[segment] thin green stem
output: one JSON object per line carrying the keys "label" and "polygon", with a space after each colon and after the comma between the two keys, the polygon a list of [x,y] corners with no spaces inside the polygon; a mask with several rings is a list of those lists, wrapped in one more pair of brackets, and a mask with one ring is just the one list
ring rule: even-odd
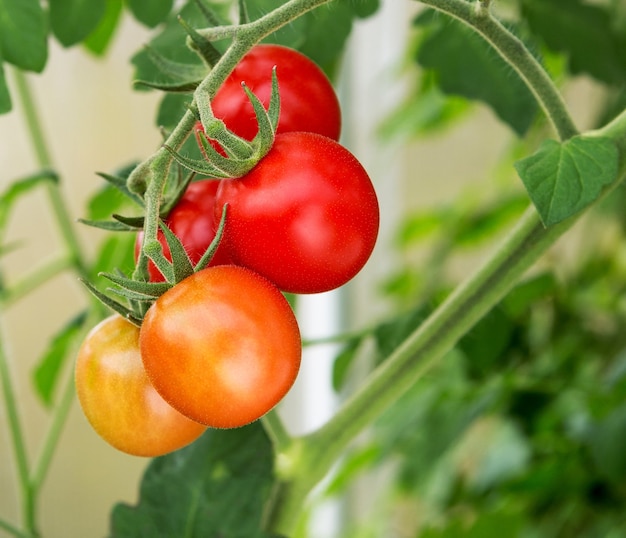
{"label": "thin green stem", "polygon": [[5,344],[5,337],[2,327],[0,327],[0,381],[2,385],[2,391],[13,449],[13,454],[16,466],[20,490],[22,494],[24,523],[29,530],[34,530],[34,521],[32,520],[30,507],[32,506],[31,497],[32,492],[30,488],[29,473],[29,466],[25,441],[12,380]]}
{"label": "thin green stem", "polygon": [[10,286],[0,297],[0,304],[7,307],[16,302],[37,288],[63,272],[73,267],[73,260],[65,256],[52,260],[35,269],[20,280]]}
{"label": "thin green stem", "polygon": [[[43,126],[29,82],[24,72],[16,68],[13,72],[15,83],[33,148],[38,165],[42,168],[52,168],[52,160],[51,153],[45,139]],[[72,257],[74,266],[79,275],[84,278],[88,277],[87,265],[70,216],[70,212],[60,190],[59,184],[50,182],[47,186],[47,192],[53,212],[68,251]]]}
{"label": "thin green stem", "polygon": [[501,55],[520,76],[537,100],[561,140],[566,140],[576,135],[578,131],[572,119],[560,93],[546,71],[523,43],[490,14],[489,6],[481,2],[469,2],[465,0],[418,0],[422,3],[443,12],[463,22],[471,27],[492,45],[495,50]]}
{"label": "thin green stem", "polygon": [[[74,401],[75,389],[74,377],[72,368],[67,378],[65,387],[61,395],[61,398],[57,405],[40,453],[34,464],[30,482],[34,491],[39,491],[44,482],[50,466],[54,454],[58,446],[60,437],[68,417]],[[91,324],[88,323],[85,325],[90,328]]]}
{"label": "thin green stem", "polygon": [[3,529],[11,535],[17,538],[32,538],[27,534],[23,533],[20,529],[18,529],[4,520],[0,519],[0,529]]}
{"label": "thin green stem", "polygon": [[262,424],[272,443],[276,452],[286,451],[290,446],[292,442],[292,438],[285,428],[283,423],[276,410],[274,408],[261,418]]}

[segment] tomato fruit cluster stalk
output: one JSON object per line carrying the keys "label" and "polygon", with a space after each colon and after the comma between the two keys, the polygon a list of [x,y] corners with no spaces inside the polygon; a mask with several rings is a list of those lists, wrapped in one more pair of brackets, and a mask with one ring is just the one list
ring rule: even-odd
{"label": "tomato fruit cluster stalk", "polygon": [[[342,118],[334,88],[321,69],[301,53],[281,46],[257,45],[246,54],[212,99],[213,124],[207,128],[198,122],[195,127],[197,140],[206,160],[251,160],[252,164],[240,176],[208,177],[191,182],[165,217],[148,252],[147,274],[125,286],[131,306],[129,321],[118,315],[104,321],[90,333],[79,352],[75,375],[80,404],[94,429],[113,446],[132,455],[155,456],[175,450],[195,440],[207,428],[238,428],[258,419],[275,407],[293,386],[301,364],[301,338],[296,317],[283,293],[317,293],[334,289],[350,281],[369,259],[378,235],[379,209],[375,190],[362,164],[338,141]],[[143,231],[139,231],[134,251],[139,264],[146,241]],[[272,106],[280,95],[280,115],[274,114]],[[279,92],[273,70],[280,76]]]}

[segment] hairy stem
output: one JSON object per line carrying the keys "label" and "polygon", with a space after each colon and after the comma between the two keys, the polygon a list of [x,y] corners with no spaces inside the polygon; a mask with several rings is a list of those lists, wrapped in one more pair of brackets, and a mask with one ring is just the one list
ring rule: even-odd
{"label": "hairy stem", "polygon": [[523,43],[490,14],[488,3],[478,1],[473,3],[465,0],[418,0],[424,4],[445,13],[463,22],[468,25],[490,43],[493,47],[510,65],[519,75],[533,94],[557,133],[561,140],[566,140],[576,135],[578,131],[572,119],[560,93],[546,71]]}

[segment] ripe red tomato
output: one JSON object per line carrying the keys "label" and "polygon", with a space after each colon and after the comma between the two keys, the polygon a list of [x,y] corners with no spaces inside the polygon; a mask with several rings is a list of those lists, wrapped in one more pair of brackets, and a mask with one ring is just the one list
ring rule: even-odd
{"label": "ripe red tomato", "polygon": [[[259,130],[253,108],[241,85],[243,81],[267,108],[270,101],[272,70],[276,65],[280,91],[281,109],[277,132],[306,131],[315,132],[338,141],[341,128],[341,114],[338,100],[332,85],[322,70],[309,58],[296,50],[274,44],[261,44],[254,47],[246,54],[217,92],[211,104],[215,117],[223,120],[227,128],[236,134],[251,141]],[[202,129],[202,125],[197,121],[196,132]]]}
{"label": "ripe red tomato", "polygon": [[75,381],[79,402],[87,419],[98,434],[111,445],[124,452],[138,456],[155,457],[178,449],[192,442],[204,432],[206,427],[187,418],[166,403],[151,385],[142,364],[139,347],[139,329],[117,314],[106,319],[91,330],[79,350],[75,369]]}
{"label": "ripe red tomato", "polygon": [[242,426],[259,418],[275,406],[288,391],[296,379],[301,360],[301,342],[297,322],[288,302],[275,286],[257,274],[245,268],[234,266],[215,266],[195,273],[163,294],[148,310],[140,330],[140,344],[143,363],[153,385],[170,405],[194,420],[215,428],[229,428]]}
{"label": "ripe red tomato", "polygon": [[278,135],[270,152],[245,177],[221,181],[216,197],[215,214],[220,216],[223,205],[228,202],[229,207],[223,239],[233,263],[250,268],[264,276],[284,291],[296,293],[315,293],[331,290],[344,284],[356,275],[367,261],[374,247],[379,227],[379,207],[373,186],[364,168],[348,150],[333,140],[313,133],[294,132]]}
{"label": "ripe red tomato", "polygon": [[[177,204],[170,212],[164,222],[182,242],[193,264],[198,262],[214,238],[217,228],[213,220],[215,196],[219,182],[215,180],[202,180],[191,183]],[[209,265],[219,265],[231,263],[224,247],[220,245]],[[148,267],[150,282],[160,282],[166,280],[154,264],[150,261]],[[163,233],[160,229],[157,236],[162,245],[164,254],[171,262],[171,254]],[[135,245],[135,260],[138,257],[143,239],[143,232],[139,232]]]}

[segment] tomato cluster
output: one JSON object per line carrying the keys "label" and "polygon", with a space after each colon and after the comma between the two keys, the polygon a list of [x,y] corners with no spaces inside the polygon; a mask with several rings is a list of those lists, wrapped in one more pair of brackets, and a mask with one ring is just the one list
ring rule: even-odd
{"label": "tomato cluster", "polygon": [[[153,456],[175,450],[194,440],[206,427],[229,428],[245,425],[263,416],[281,400],[294,383],[300,366],[301,342],[297,320],[283,293],[317,293],[335,289],[355,277],[371,255],[378,234],[379,216],[377,197],[368,175],[356,158],[338,142],[342,117],[333,87],[323,72],[302,53],[277,45],[257,45],[245,56],[211,101],[212,110],[230,131],[244,139],[252,140],[258,129],[255,113],[241,85],[243,80],[267,108],[270,99],[272,67],[276,66],[280,83],[281,113],[271,149],[245,176],[234,179],[205,179],[192,182],[164,220],[195,265],[215,238],[226,204],[227,208],[221,243],[209,265],[175,284],[150,305],[139,328],[119,316],[110,317],[92,331],[79,351],[76,372],[77,391],[83,410],[96,431],[114,446],[132,454]],[[148,269],[150,282],[166,280],[151,262]],[[167,240],[158,232],[165,257],[171,259]],[[195,125],[201,151],[202,124]],[[136,257],[141,250],[142,232],[136,242]]]}

